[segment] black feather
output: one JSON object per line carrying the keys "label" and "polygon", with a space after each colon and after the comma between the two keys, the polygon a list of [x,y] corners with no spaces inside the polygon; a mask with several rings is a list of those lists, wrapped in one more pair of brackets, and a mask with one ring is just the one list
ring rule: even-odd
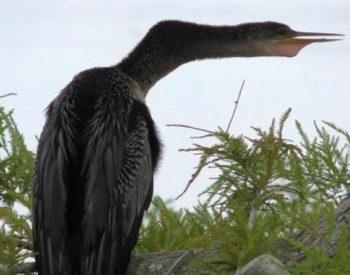
{"label": "black feather", "polygon": [[62,274],[125,274],[130,260],[131,252],[136,243],[144,212],[149,207],[153,190],[153,173],[160,156],[160,145],[152,118],[146,106],[132,96],[134,84],[117,68],[97,68],[80,73],[48,107],[46,123],[40,140],[35,168],[33,187],[34,201],[33,225],[35,249],[38,253],[37,259],[39,274],[51,275]]}

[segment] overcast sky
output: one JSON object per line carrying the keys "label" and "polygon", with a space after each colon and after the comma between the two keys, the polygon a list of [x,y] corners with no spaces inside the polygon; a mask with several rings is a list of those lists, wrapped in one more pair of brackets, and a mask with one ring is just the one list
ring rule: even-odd
{"label": "overcast sky", "polygon": [[[287,24],[294,29],[300,31],[334,32],[350,35],[349,0],[256,1],[242,0],[181,0],[75,1],[0,0],[0,94],[15,92],[17,96],[1,100],[0,104],[15,110],[15,119],[30,149],[35,151],[37,145],[35,137],[39,135],[44,122],[44,109],[65,85],[80,71],[97,66],[107,66],[115,64],[131,50],[155,22],[165,19],[178,19],[207,24],[234,24],[259,21],[275,21]],[[175,197],[182,191],[193,171],[197,158],[187,153],[178,153],[179,148],[189,147],[193,141],[188,138],[198,133],[187,129],[165,127],[171,123],[180,123],[208,129],[227,125],[241,83],[245,78],[246,84],[231,131],[235,134],[252,135],[251,126],[267,127],[273,117],[278,117],[291,106],[293,110],[287,131],[287,138],[296,139],[293,120],[298,119],[311,134],[313,121],[329,120],[350,131],[349,107],[350,99],[350,40],[346,36],[344,41],[307,46],[296,58],[267,58],[215,60],[196,62],[184,65],[158,83],[150,92],[147,101],[160,132],[165,148],[163,160],[155,180],[155,192],[165,198]],[[192,187],[186,195],[176,202],[176,206],[189,206],[197,202],[197,194],[209,185],[208,174],[202,176]]]}

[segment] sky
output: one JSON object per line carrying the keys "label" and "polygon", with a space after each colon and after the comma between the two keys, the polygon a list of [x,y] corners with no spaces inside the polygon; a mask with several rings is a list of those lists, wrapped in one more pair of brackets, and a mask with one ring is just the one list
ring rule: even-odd
{"label": "sky", "polygon": [[[35,153],[37,143],[36,136],[39,136],[44,122],[44,110],[50,102],[71,80],[79,71],[98,66],[109,66],[117,63],[132,50],[153,24],[163,19],[177,19],[199,23],[221,25],[233,25],[246,22],[273,21],[284,23],[299,31],[331,32],[346,34],[343,41],[309,45],[294,58],[238,58],[193,62],[182,66],[156,84],[148,94],[147,104],[158,127],[164,146],[163,158],[155,178],[155,194],[161,195],[164,199],[176,197],[185,187],[199,158],[189,153],[180,153],[177,149],[190,147],[192,143],[197,141],[189,138],[199,134],[192,130],[166,126],[167,124],[178,123],[213,130],[219,126],[226,127],[230,117],[241,83],[245,79],[245,86],[231,130],[231,134],[253,136],[251,126],[268,127],[273,117],[278,117],[289,108],[293,110],[286,129],[286,137],[294,140],[298,139],[293,120],[298,119],[308,133],[313,134],[313,122],[331,121],[350,132],[350,123],[348,106],[350,102],[350,41],[348,37],[350,33],[350,2],[346,0],[302,0],[287,1],[267,0],[263,1],[241,0],[175,0],[139,0],[117,1],[105,0],[61,1],[0,0],[0,95],[12,92],[18,95],[0,100],[0,105],[14,110],[14,116],[20,130],[24,135],[28,147]],[[189,207],[197,203],[199,193],[212,183],[209,178],[214,172],[210,171],[204,173],[192,186],[187,193],[174,203],[176,207]]]}

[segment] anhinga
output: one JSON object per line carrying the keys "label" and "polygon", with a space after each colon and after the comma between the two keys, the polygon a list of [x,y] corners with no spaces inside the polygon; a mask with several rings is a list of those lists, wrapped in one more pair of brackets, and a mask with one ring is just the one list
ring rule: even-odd
{"label": "anhinga", "polygon": [[338,34],[297,32],[282,24],[271,22],[242,24],[235,26],[210,26],[178,21],[164,21],[154,25],[134,50],[116,66],[90,69],[79,73],[47,107],[47,119],[39,141],[33,184],[33,230],[37,267],[40,274],[46,275],[125,274],[129,264],[131,252],[136,243],[144,212],[149,208],[153,190],[153,174],[158,164],[161,148],[153,120],[145,103],[145,98],[150,88],[159,80],[181,65],[191,61],[210,58],[271,56],[280,56],[293,57],[306,45],[316,42],[336,41],[315,36],[329,36]]}

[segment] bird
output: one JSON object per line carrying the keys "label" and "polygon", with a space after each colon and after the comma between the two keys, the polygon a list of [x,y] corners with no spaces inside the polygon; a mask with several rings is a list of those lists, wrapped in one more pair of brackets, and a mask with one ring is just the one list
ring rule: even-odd
{"label": "bird", "polygon": [[40,275],[91,275],[95,274],[114,275],[123,275],[127,273],[132,251],[137,242],[144,213],[150,207],[153,191],[153,177],[161,158],[162,145],[154,122],[145,100],[150,89],[161,79],[183,64],[193,61],[214,58],[274,56],[293,57],[304,47],[312,43],[335,41],[340,34],[328,33],[302,32],[295,31],[285,24],[270,22],[247,23],[236,25],[215,26],[175,20],[164,20],[154,25],[134,49],[116,65],[89,69],[77,74],[73,79],[48,106],[46,112],[46,121],[39,139],[32,186],[33,202],[33,238],[37,270]]}

